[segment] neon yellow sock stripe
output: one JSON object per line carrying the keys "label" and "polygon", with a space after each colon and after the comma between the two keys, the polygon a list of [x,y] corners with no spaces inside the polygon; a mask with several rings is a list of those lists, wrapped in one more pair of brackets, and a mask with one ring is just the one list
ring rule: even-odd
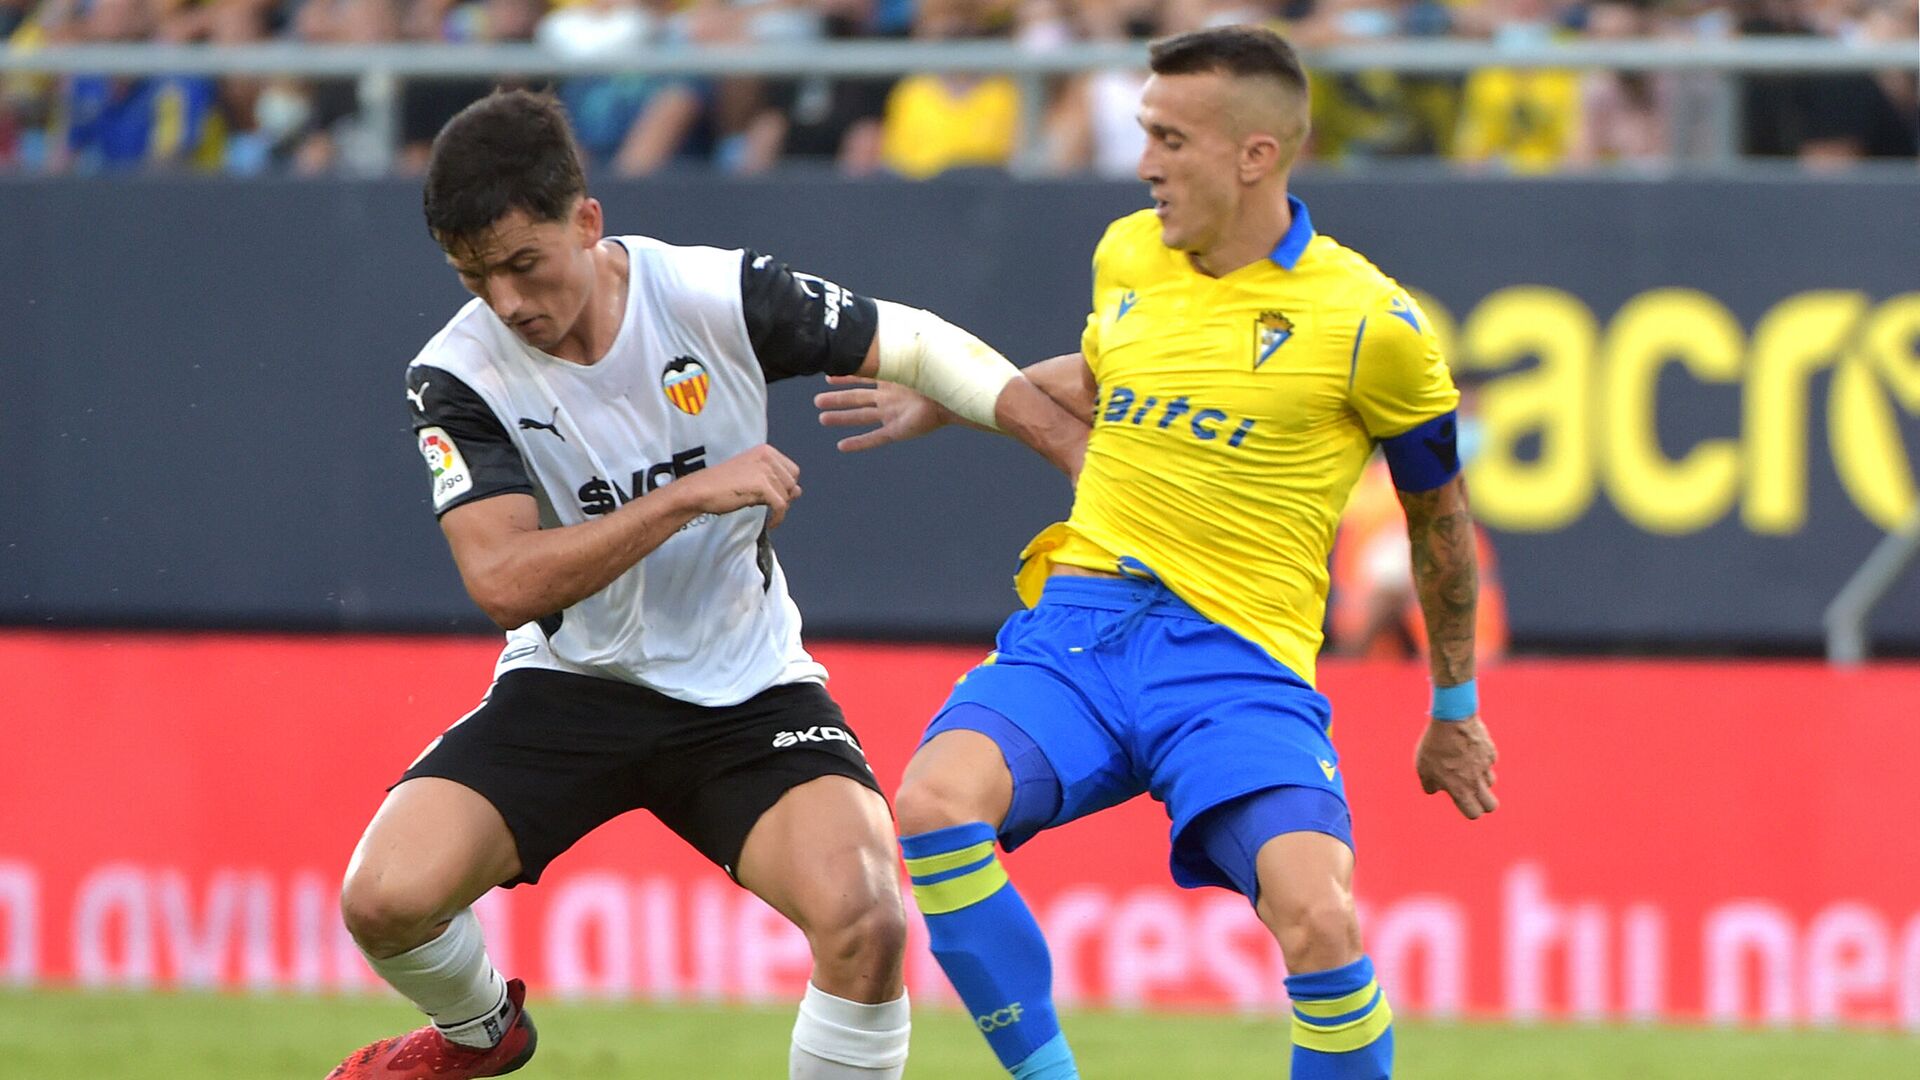
{"label": "neon yellow sock stripe", "polygon": [[1293,1026],[1293,1041],[1295,1045],[1318,1052],[1335,1054],[1352,1052],[1364,1048],[1380,1038],[1392,1024],[1392,1012],[1384,996],[1376,1008],[1365,1016],[1350,1022],[1333,1027],[1316,1027],[1296,1015]]}
{"label": "neon yellow sock stripe", "polygon": [[1368,982],[1364,987],[1335,999],[1293,1001],[1293,1008],[1306,1016],[1320,1018],[1335,1017],[1358,1010],[1370,1002],[1379,989],[1377,979]]}
{"label": "neon yellow sock stripe", "polygon": [[946,913],[973,905],[990,896],[1008,883],[1008,877],[1000,862],[996,859],[976,871],[930,885],[914,884],[913,889],[917,905],[923,915],[932,916]]}
{"label": "neon yellow sock stripe", "polygon": [[993,852],[994,841],[986,840],[955,851],[904,860],[910,876],[921,877],[968,865],[986,857]]}

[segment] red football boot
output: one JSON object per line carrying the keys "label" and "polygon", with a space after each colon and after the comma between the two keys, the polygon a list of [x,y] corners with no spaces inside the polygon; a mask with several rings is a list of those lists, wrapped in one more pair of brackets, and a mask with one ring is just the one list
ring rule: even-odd
{"label": "red football boot", "polygon": [[464,1080],[505,1075],[521,1068],[533,1057],[537,1043],[537,1031],[523,1007],[526,986],[517,979],[507,982],[507,995],[515,1010],[515,1020],[495,1047],[481,1050],[450,1042],[432,1024],[405,1035],[386,1039],[362,1048],[327,1075],[326,1080]]}

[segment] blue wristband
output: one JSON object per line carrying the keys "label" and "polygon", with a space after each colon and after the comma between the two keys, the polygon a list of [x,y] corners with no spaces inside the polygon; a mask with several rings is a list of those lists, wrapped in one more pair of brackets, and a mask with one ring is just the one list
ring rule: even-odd
{"label": "blue wristband", "polygon": [[1448,687],[1435,687],[1433,691],[1431,713],[1433,719],[1439,721],[1461,721],[1475,717],[1479,710],[1476,680],[1470,679],[1464,683]]}

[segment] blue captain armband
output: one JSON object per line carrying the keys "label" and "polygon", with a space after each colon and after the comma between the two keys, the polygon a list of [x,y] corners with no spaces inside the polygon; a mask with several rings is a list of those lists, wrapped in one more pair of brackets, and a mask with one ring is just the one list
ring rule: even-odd
{"label": "blue captain armband", "polygon": [[1479,710],[1477,688],[1477,680],[1471,679],[1455,686],[1444,687],[1434,686],[1430,716],[1437,721],[1457,722],[1470,719],[1476,716]]}
{"label": "blue captain armband", "polygon": [[1416,493],[1430,491],[1444,485],[1460,472],[1460,461],[1457,444],[1457,412],[1451,410],[1400,434],[1380,441],[1396,490]]}

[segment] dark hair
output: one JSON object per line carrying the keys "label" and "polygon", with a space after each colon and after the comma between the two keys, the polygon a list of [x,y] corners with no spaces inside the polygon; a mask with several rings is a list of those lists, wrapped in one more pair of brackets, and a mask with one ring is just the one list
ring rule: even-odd
{"label": "dark hair", "polygon": [[446,123],[433,141],[422,198],[427,224],[434,239],[447,249],[468,244],[511,210],[520,209],[536,222],[562,221],[585,190],[583,167],[563,106],[552,96],[521,90],[497,91],[465,108]]}
{"label": "dark hair", "polygon": [[1293,47],[1280,35],[1261,27],[1237,25],[1204,29],[1174,36],[1152,43],[1150,50],[1150,68],[1153,73],[1164,75],[1218,73],[1241,77],[1265,77],[1277,80],[1304,98],[1308,92],[1307,75]]}

